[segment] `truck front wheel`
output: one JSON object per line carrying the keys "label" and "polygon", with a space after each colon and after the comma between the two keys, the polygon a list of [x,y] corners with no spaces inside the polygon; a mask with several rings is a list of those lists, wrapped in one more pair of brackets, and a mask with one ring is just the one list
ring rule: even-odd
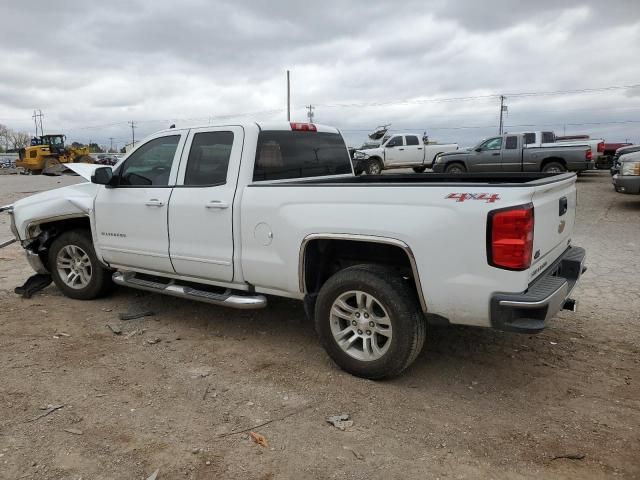
{"label": "truck front wheel", "polygon": [[461,174],[466,172],[466,168],[463,164],[455,162],[450,164],[446,166],[445,171],[445,173],[454,174]]}
{"label": "truck front wheel", "polygon": [[87,300],[102,296],[108,292],[112,286],[111,271],[100,264],[96,256],[90,234],[84,230],[79,229],[64,232],[53,241],[49,250],[49,270],[55,283],[65,296],[76,299]]}
{"label": "truck front wheel", "polygon": [[366,173],[370,175],[377,175],[381,173],[382,171],[382,165],[379,159],[372,159],[367,162],[366,169]]}
{"label": "truck front wheel", "polygon": [[373,265],[357,265],[340,271],[332,276],[322,287],[318,295],[315,312],[316,330],[329,356],[344,370],[359,377],[375,379],[398,375],[414,361],[422,349],[426,334],[426,321],[419,307],[413,287],[395,269]]}

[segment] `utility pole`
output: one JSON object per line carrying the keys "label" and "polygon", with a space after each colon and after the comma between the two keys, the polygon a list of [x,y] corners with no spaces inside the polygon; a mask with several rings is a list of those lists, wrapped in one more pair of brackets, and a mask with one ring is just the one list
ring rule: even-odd
{"label": "utility pole", "polygon": [[109,137],[110,141],[110,147],[109,151],[110,153],[113,149],[113,139],[114,139],[113,137]]}
{"label": "utility pole", "polygon": [[35,127],[36,131],[36,138],[38,135],[38,121],[39,119],[40,135],[44,135],[43,128],[42,120],[43,116],[42,112],[39,108],[37,113],[35,109],[32,116],[34,120]]}
{"label": "utility pole", "polygon": [[135,144],[135,134],[136,122],[132,120],[128,122],[131,127],[132,133],[132,148]]}
{"label": "utility pole", "polygon": [[499,130],[499,134],[502,135],[503,133],[503,115],[506,110],[507,112],[507,108],[504,104],[505,97],[504,95],[500,95],[500,113]]}
{"label": "utility pole", "polygon": [[310,104],[304,108],[307,108],[308,112],[307,114],[309,122],[309,123],[313,123],[314,118],[314,114],[313,109],[314,111],[314,106]]}
{"label": "utility pole", "polygon": [[291,121],[290,108],[290,71],[288,70],[286,71],[287,83],[287,121]]}

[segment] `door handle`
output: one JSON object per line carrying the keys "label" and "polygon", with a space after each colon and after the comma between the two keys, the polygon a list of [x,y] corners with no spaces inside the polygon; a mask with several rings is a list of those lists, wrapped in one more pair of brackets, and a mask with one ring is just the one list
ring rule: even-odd
{"label": "door handle", "polygon": [[498,156],[501,154],[499,153],[492,153],[492,156]]}
{"label": "door handle", "polygon": [[403,151],[404,149],[405,148],[400,148],[397,150],[399,150]]}
{"label": "door handle", "polygon": [[145,201],[145,205],[153,207],[161,207],[165,204],[163,202],[157,199],[151,199],[146,202]]}
{"label": "door handle", "polygon": [[225,209],[229,207],[229,204],[225,202],[212,200],[205,205],[205,208],[212,209]]}
{"label": "door handle", "polygon": [[419,147],[416,149],[421,150],[422,150],[422,147]]}

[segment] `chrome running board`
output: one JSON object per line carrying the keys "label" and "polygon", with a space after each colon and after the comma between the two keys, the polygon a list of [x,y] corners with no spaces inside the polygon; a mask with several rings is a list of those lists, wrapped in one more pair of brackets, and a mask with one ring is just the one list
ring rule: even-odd
{"label": "chrome running board", "polygon": [[112,277],[114,282],[119,285],[152,292],[203,302],[216,305],[239,309],[257,309],[266,307],[267,303],[266,297],[262,295],[245,293],[228,289],[221,293],[216,293],[198,289],[193,287],[179,284],[177,280],[172,280],[167,283],[163,283],[136,277],[136,272],[115,272]]}

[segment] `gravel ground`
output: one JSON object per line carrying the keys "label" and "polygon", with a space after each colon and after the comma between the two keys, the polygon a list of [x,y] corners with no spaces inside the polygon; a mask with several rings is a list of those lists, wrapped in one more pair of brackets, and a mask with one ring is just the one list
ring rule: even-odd
{"label": "gravel ground", "polygon": [[[578,313],[562,312],[545,332],[532,336],[461,327],[431,328],[422,356],[398,379],[380,382],[365,381],[339,371],[324,354],[299,303],[271,297],[269,309],[253,312],[236,311],[125,289],[116,290],[110,298],[85,303],[64,298],[53,285],[26,301],[11,292],[32,274],[16,243],[0,251],[0,361],[3,366],[0,387],[0,479],[145,479],[158,468],[158,479],[246,478],[251,479],[405,479],[640,478],[640,254],[640,197],[615,194],[606,171],[580,176],[578,223],[573,243],[587,248],[589,269],[574,295],[580,302]],[[6,175],[0,177],[0,205],[33,193],[78,181],[77,177],[41,177]],[[354,425],[342,431],[326,423],[325,417],[348,412]],[[154,316],[120,322],[118,312],[153,310]],[[259,446],[247,434],[252,430],[264,436],[269,446]],[[6,214],[0,217],[0,240],[9,237]],[[115,335],[106,325],[119,327],[123,334]]]}

